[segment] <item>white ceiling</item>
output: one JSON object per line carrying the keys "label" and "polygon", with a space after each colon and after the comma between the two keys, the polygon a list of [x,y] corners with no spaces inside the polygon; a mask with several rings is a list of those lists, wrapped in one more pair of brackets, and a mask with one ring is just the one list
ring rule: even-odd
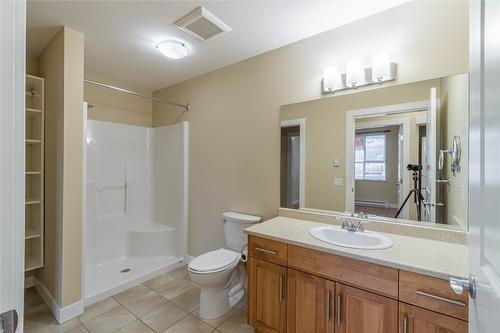
{"label": "white ceiling", "polygon": [[[63,24],[85,34],[85,72],[111,79],[141,89],[153,91],[254,56],[404,3],[408,0],[333,0],[329,1],[107,1],[29,1],[27,6],[28,44],[28,54],[35,59]],[[206,8],[231,27],[233,31],[201,43],[173,26],[175,21],[200,5]],[[154,48],[155,43],[171,38],[185,41],[191,51],[190,57],[179,60],[171,60],[164,57]]]}

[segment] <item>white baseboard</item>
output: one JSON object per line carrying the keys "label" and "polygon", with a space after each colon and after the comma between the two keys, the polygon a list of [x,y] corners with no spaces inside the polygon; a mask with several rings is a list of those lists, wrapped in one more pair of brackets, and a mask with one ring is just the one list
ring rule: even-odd
{"label": "white baseboard", "polygon": [[33,287],[34,287],[34,276],[27,276],[29,277],[25,277],[24,284],[24,288],[27,289]]}
{"label": "white baseboard", "polygon": [[34,278],[34,286],[37,291],[49,308],[54,316],[58,323],[61,324],[83,314],[84,306],[83,299],[77,302],[62,308],[60,306],[53,297],[47,289],[41,282]]}

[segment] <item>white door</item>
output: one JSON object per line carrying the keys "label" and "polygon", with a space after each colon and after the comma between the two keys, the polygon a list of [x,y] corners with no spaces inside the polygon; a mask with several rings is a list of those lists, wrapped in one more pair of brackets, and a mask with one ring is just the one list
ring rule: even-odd
{"label": "white door", "polygon": [[470,198],[470,252],[471,272],[476,278],[477,293],[475,299],[470,303],[469,333],[491,333],[500,331],[500,194],[500,93],[500,51],[498,33],[500,26],[500,1],[471,1],[471,85],[470,150],[469,176]]}
{"label": "white door", "polygon": [[[404,141],[403,130],[403,124],[398,127],[398,163],[397,167],[398,169],[397,182],[396,182],[398,197],[398,210],[400,206],[401,207],[406,195],[403,191],[403,178],[402,180],[403,175],[406,170],[406,167],[403,162],[403,145]],[[404,213],[406,212],[404,210],[401,218],[409,218]]]}
{"label": "white door", "polygon": [[16,319],[14,313],[20,318],[17,332],[22,332],[24,276],[24,153],[24,131],[25,69],[25,1],[0,1],[0,315],[0,332],[13,332]]}
{"label": "white door", "polygon": [[422,152],[423,160],[422,158],[421,187],[421,191],[423,198],[423,202],[421,205],[421,220],[428,222],[435,222],[436,216],[436,169],[437,163],[436,158],[437,154],[436,129],[438,125],[437,110],[437,88],[432,87],[430,93],[426,129],[426,137]]}
{"label": "white door", "polygon": [[300,174],[300,136],[296,134],[293,134],[288,136],[289,152],[288,156],[289,158],[288,174],[289,176],[288,184],[289,188],[288,199],[288,207],[298,209],[299,207],[299,196]]}

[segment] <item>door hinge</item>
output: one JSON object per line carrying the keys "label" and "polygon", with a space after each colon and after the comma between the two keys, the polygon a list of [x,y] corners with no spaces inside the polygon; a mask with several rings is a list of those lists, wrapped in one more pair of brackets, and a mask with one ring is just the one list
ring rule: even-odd
{"label": "door hinge", "polygon": [[18,320],[17,311],[15,310],[11,310],[0,314],[0,333],[15,333],[18,325]]}

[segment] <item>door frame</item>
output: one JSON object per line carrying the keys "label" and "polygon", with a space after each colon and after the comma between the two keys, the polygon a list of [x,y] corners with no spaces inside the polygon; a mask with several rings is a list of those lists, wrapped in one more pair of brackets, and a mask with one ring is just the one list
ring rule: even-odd
{"label": "door frame", "polygon": [[[410,157],[410,124],[409,120],[406,116],[405,118],[376,121],[364,122],[362,126],[356,126],[355,129],[361,129],[382,127],[389,126],[401,126],[403,131],[402,159],[400,168],[404,168],[409,163]],[[404,176],[401,172],[402,186],[401,185],[402,197],[398,194],[398,210],[409,190],[409,178]],[[409,219],[409,206],[407,205],[402,211],[401,218],[405,219]],[[353,208],[352,212],[354,212],[355,202],[355,185],[352,192],[353,202],[352,206]],[[354,152],[354,140],[350,143],[352,147],[346,147]],[[349,184],[350,179],[346,178],[346,184]],[[351,158],[355,158],[353,153]],[[400,139],[398,136],[398,142]],[[346,187],[346,193],[348,190]],[[346,208],[347,206],[347,200],[346,202]]]}
{"label": "door frame", "polygon": [[290,127],[299,126],[299,136],[300,148],[299,157],[300,161],[299,166],[299,172],[300,176],[299,183],[299,209],[305,208],[305,170],[306,138],[305,139],[306,131],[306,118],[297,118],[299,119],[282,120],[280,128],[285,128]]}
{"label": "door frame", "polygon": [[1,58],[0,71],[0,135],[0,200],[0,312],[12,309],[17,310],[18,320],[18,326],[17,331],[23,332],[24,274],[25,190],[25,87],[26,73],[25,69],[26,9],[26,1],[0,1]]}
{"label": "door frame", "polygon": [[[346,112],[346,168],[345,207],[345,211],[354,212],[355,196],[354,163],[354,151],[355,129],[355,118],[361,116],[375,116],[381,114],[387,115],[406,112],[410,112],[427,111],[429,102],[426,100],[414,102],[367,108],[350,110]],[[405,131],[408,135],[408,146],[409,144],[409,132]],[[408,177],[403,177],[404,180]],[[409,155],[409,148],[407,153]],[[408,183],[408,179],[405,180]]]}

